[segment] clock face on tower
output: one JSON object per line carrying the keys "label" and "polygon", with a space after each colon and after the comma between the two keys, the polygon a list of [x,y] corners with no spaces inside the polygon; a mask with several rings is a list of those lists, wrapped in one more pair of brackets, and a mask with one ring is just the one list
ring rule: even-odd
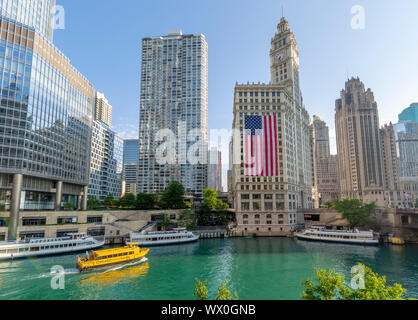
{"label": "clock face on tower", "polygon": [[284,58],[284,54],[282,53],[278,53],[276,56],[276,61],[282,61]]}

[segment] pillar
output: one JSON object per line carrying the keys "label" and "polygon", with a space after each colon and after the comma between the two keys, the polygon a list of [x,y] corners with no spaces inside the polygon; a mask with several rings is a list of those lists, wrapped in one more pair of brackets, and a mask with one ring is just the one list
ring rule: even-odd
{"label": "pillar", "polygon": [[82,210],[85,211],[87,210],[88,192],[88,186],[84,186],[83,189],[83,195],[82,206]]}
{"label": "pillar", "polygon": [[55,210],[58,211],[62,210],[61,209],[62,197],[62,192],[63,182],[61,181],[57,181],[56,186]]}
{"label": "pillar", "polygon": [[12,241],[16,239],[19,220],[19,215],[21,198],[21,194],[23,178],[23,174],[14,174],[13,178],[12,201],[10,211],[9,225],[8,232],[8,241]]}

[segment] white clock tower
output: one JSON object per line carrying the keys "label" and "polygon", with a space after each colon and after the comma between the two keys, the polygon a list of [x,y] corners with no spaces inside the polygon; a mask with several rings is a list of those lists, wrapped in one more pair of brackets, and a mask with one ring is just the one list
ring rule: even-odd
{"label": "white clock tower", "polygon": [[302,102],[299,81],[299,53],[297,49],[297,43],[294,35],[290,30],[288,21],[283,16],[278,26],[278,30],[271,42],[271,48],[270,55],[271,63],[270,61],[271,69],[271,84],[278,84],[286,86],[293,95],[296,103],[301,106]]}

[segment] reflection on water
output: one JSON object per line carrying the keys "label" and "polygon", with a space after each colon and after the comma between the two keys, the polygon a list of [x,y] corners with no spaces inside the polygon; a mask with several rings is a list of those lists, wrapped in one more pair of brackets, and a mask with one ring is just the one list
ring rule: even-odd
{"label": "reflection on water", "polygon": [[104,287],[117,285],[118,284],[127,283],[133,280],[145,277],[149,270],[149,262],[147,261],[135,266],[126,266],[119,269],[113,269],[97,274],[92,275],[80,281],[81,285]]}

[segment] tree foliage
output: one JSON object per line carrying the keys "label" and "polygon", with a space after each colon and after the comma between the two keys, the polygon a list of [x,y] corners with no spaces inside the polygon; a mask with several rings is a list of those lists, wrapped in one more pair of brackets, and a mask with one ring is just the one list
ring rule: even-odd
{"label": "tree foliage", "polygon": [[161,202],[161,206],[165,209],[181,209],[185,208],[185,203],[184,199],[185,191],[183,186],[181,183],[174,181],[169,184],[167,189],[162,194],[160,202]]}
{"label": "tree foliage", "polygon": [[364,226],[369,222],[371,215],[374,211],[376,207],[376,203],[374,202],[367,204],[364,203],[358,199],[345,199],[334,204],[333,206],[337,211],[341,213],[343,218],[347,220],[349,223],[350,228],[361,227],[359,226]]}
{"label": "tree foliage", "polygon": [[[317,283],[315,286],[311,280],[305,280],[301,282],[305,288],[301,296],[305,300],[404,300],[407,290],[402,287],[402,285],[396,283],[392,286],[387,285],[387,281],[385,276],[380,276],[369,268],[363,264],[359,263],[358,267],[353,275],[353,279],[363,279],[364,289],[354,289],[346,285],[344,277],[333,270],[316,270],[315,275]],[[364,271],[363,275],[360,274],[360,270]]]}
{"label": "tree foliage", "polygon": [[156,195],[149,194],[143,193],[139,193],[137,196],[135,204],[135,208],[139,210],[149,210],[154,208],[156,203]]}
{"label": "tree foliage", "polygon": [[130,208],[134,207],[135,203],[136,200],[135,195],[128,193],[129,194],[125,194],[125,196],[121,198],[120,202],[120,206],[124,208]]}
{"label": "tree foliage", "polygon": [[114,197],[112,195],[108,195],[104,200],[103,203],[106,208],[108,208],[112,207],[112,206],[114,202]]}
{"label": "tree foliage", "polygon": [[100,202],[97,198],[93,196],[89,196],[88,198],[87,205],[87,209],[90,210],[95,210],[100,208],[101,207],[101,203]]}
{"label": "tree foliage", "polygon": [[[218,288],[218,291],[215,299],[214,300],[224,301],[233,300],[238,300],[238,296],[237,293],[232,294],[231,289],[227,287],[228,281],[224,281]],[[201,280],[197,279],[196,280],[194,296],[196,296],[197,300],[208,300],[208,292],[207,285],[208,281],[207,280],[203,282]]]}

